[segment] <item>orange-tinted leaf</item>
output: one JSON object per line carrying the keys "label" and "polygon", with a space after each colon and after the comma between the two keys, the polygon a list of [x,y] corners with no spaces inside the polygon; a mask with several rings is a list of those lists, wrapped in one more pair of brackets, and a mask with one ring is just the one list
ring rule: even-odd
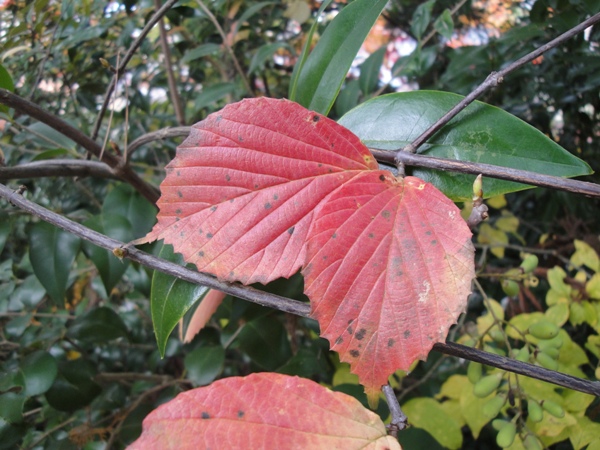
{"label": "orange-tinted leaf", "polygon": [[307,263],[303,273],[305,277],[305,292],[311,300],[313,316],[319,321],[322,336],[327,338],[342,360],[351,363],[352,372],[357,374],[371,401],[376,398],[382,385],[386,383],[389,375],[398,369],[407,370],[415,359],[424,359],[435,343],[444,341],[449,328],[465,308],[474,272],[474,251],[471,242],[471,233],[454,204],[432,185],[414,177],[396,179],[387,172],[371,171],[356,177],[337,190],[317,212],[307,249]]}
{"label": "orange-tinted leaf", "polygon": [[293,449],[387,449],[392,450],[401,448],[395,439],[386,435],[385,427],[378,416],[365,408],[354,398],[342,393],[333,392],[310,380],[273,373],[260,373],[247,376],[222,379],[209,386],[188,391],[178,395],[175,399],[161,406],[147,416],[143,423],[143,432],[139,439],[130,446],[129,450],[176,449]]}
{"label": "orange-tinted leaf", "polygon": [[144,241],[163,239],[201,271],[212,273],[222,279],[247,283],[260,282],[265,283],[280,277],[288,277],[298,271],[305,259],[305,242],[315,207],[332,191],[362,171],[378,168],[374,157],[355,135],[333,121],[289,101],[258,98],[232,104],[192,127],[190,135],[178,149],[176,157],[167,167],[167,176],[161,185],[158,222]]}
{"label": "orange-tinted leaf", "polygon": [[211,289],[204,297],[194,312],[187,327],[183,341],[185,343],[191,342],[196,335],[203,329],[224,299],[226,294],[220,291],[213,289]]}

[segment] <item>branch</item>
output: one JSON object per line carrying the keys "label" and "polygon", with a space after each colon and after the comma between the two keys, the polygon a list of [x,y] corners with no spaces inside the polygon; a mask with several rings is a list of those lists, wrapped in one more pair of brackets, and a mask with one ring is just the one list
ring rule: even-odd
{"label": "branch", "polygon": [[178,0],[167,0],[167,2],[152,16],[139,35],[133,42],[116,69],[116,71],[107,89],[104,100],[97,117],[92,134],[92,140],[97,138],[102,121],[118,79],[122,74],[126,67],[145,38],[154,26]]}
{"label": "branch", "polygon": [[[185,116],[180,97],[178,93],[177,86],[172,66],[170,49],[168,44],[167,35],[164,23],[164,19],[162,16],[158,22],[160,35],[160,43],[165,60],[165,64],[169,88],[169,92],[174,109],[178,124],[183,126],[185,123]],[[155,8],[160,10],[161,0],[154,0]]]}
{"label": "branch", "polygon": [[388,434],[397,438],[398,431],[404,430],[408,425],[408,419],[401,409],[395,393],[392,387],[388,384],[381,387],[386,398],[390,412],[391,418],[390,423],[388,426]]}
{"label": "branch", "polygon": [[176,137],[184,137],[188,136],[190,132],[192,127],[168,127],[152,132],[143,135],[132,141],[128,148],[127,153],[127,157],[130,158],[134,151],[140,147],[146,144],[154,141],[166,139]]}
{"label": "branch", "polygon": [[418,137],[413,142],[402,149],[407,152],[413,153],[432,136],[478,97],[487,90],[500,84],[508,74],[541,55],[547,51],[558,46],[584,30],[600,21],[600,13],[598,13],[580,24],[551,41],[519,59],[498,72],[492,72],[486,79],[486,80]]}
{"label": "branch", "polygon": [[[26,199],[0,183],[0,196],[14,205],[41,219],[109,251],[121,248],[123,256],[144,266],[167,274],[189,282],[210,287],[245,300],[282,311],[305,317],[310,317],[310,305],[305,303],[262,291],[248,286],[221,281],[210,275],[197,272],[151,255],[131,247],[124,243],[103,235],[44,208]],[[593,395],[600,396],[600,382],[594,382],[582,379],[483,351],[450,342],[445,344],[439,343],[434,345],[433,350],[449,355],[483,363],[488,365],[549,382],[563,387],[576,390]]]}
{"label": "branch", "polygon": [[77,129],[68,124],[58,117],[49,113],[37,105],[23,98],[4,89],[0,89],[0,103],[10,107],[35,119],[49,126],[72,140],[110,166],[118,178],[129,183],[146,198],[152,203],[156,203],[159,197],[159,191],[153,186],[147,183],[130,167],[126,165],[124,160],[118,156],[108,152],[102,152],[102,147],[92,139]]}
{"label": "branch", "polygon": [[592,183],[547,175],[516,169],[487,164],[453,160],[410,153],[403,151],[389,151],[374,149],[370,149],[378,161],[387,164],[394,164],[398,162],[406,165],[465,173],[477,175],[481,173],[485,176],[537,186],[551,188],[594,197],[600,197],[600,186]]}
{"label": "branch", "polygon": [[85,160],[59,159],[52,160],[48,160],[32,162],[10,167],[0,167],[0,180],[32,178],[73,176],[80,177],[88,177],[120,179],[111,168],[104,163],[100,162]]}

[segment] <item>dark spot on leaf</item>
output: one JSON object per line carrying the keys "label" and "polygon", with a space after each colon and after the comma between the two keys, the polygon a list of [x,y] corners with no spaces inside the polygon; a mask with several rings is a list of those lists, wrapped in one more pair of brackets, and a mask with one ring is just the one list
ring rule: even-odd
{"label": "dark spot on leaf", "polygon": [[[178,218],[177,216],[175,219],[176,222],[180,220],[179,216]],[[177,227],[176,225],[175,228]]]}
{"label": "dark spot on leaf", "polygon": [[268,210],[269,209],[273,206],[271,204],[267,202],[264,206],[264,208]]}
{"label": "dark spot on leaf", "polygon": [[240,418],[241,418],[245,415],[244,411],[240,410],[237,413],[237,417]]}
{"label": "dark spot on leaf", "polygon": [[398,267],[400,266],[402,262],[402,258],[399,256],[394,256],[392,260],[392,264],[394,267]]}
{"label": "dark spot on leaf", "polygon": [[337,234],[335,233],[333,233],[332,238],[332,239],[336,239],[337,238]]}
{"label": "dark spot on leaf", "polygon": [[217,210],[217,206],[213,206],[209,209],[213,212]]}
{"label": "dark spot on leaf", "polygon": [[399,277],[403,276],[403,271],[397,271],[396,275]]}
{"label": "dark spot on leaf", "polygon": [[228,201],[231,203],[233,203],[235,199],[236,198],[233,198]]}
{"label": "dark spot on leaf", "polygon": [[335,342],[335,345],[340,345],[343,341],[343,337],[341,336],[337,338]]}
{"label": "dark spot on leaf", "polygon": [[204,253],[203,251],[199,251],[198,254],[199,257],[204,257]]}
{"label": "dark spot on leaf", "polygon": [[353,326],[348,326],[346,331],[351,335],[352,335],[354,331],[352,327]]}
{"label": "dark spot on leaf", "polygon": [[358,350],[352,349],[354,350],[350,350],[350,352],[349,352],[352,357],[356,358],[360,356],[360,352]]}
{"label": "dark spot on leaf", "polygon": [[273,197],[274,200],[278,200],[278,198],[279,198],[277,194],[276,193]]}
{"label": "dark spot on leaf", "polygon": [[225,177],[225,178],[227,182],[229,182],[231,178],[230,177],[227,173]]}
{"label": "dark spot on leaf", "polygon": [[322,260],[327,260],[328,258],[328,256],[326,255],[322,257]]}
{"label": "dark spot on leaf", "polygon": [[258,183],[257,185],[256,183],[254,186],[255,189],[258,189],[259,187]]}
{"label": "dark spot on leaf", "polygon": [[393,339],[389,339],[387,343],[387,347],[390,348],[394,346],[395,342],[395,340]]}
{"label": "dark spot on leaf", "polygon": [[204,419],[209,419],[210,417],[209,413],[205,412],[202,412],[201,414],[201,418]]}
{"label": "dark spot on leaf", "polygon": [[181,197],[182,199],[183,195],[181,191],[177,191],[177,194],[180,199]]}
{"label": "dark spot on leaf", "polygon": [[373,233],[369,233],[368,237],[370,238],[374,238],[374,234]]}
{"label": "dark spot on leaf", "polygon": [[351,320],[348,320],[347,324],[349,325],[353,323],[354,321],[354,319],[349,319]]}
{"label": "dark spot on leaf", "polygon": [[332,169],[328,169],[328,172],[331,173],[334,171]]}
{"label": "dark spot on leaf", "polygon": [[198,230],[199,234],[202,234],[204,232],[202,231],[204,230],[200,229]]}
{"label": "dark spot on leaf", "polygon": [[317,122],[321,119],[320,118],[318,115],[315,115],[312,117],[312,121],[316,123]]}
{"label": "dark spot on leaf", "polygon": [[179,177],[181,175],[179,170],[176,171],[176,176]]}
{"label": "dark spot on leaf", "polygon": [[403,334],[403,335],[405,339],[409,338],[411,333],[410,330],[405,330]]}
{"label": "dark spot on leaf", "polygon": [[175,212],[178,216],[179,215],[182,213],[182,210],[178,208],[178,210],[177,208]]}
{"label": "dark spot on leaf", "polygon": [[319,162],[318,167],[322,167],[322,163],[320,163]]}
{"label": "dark spot on leaf", "polygon": [[291,236],[294,233],[295,227],[293,226],[291,227],[286,231],[290,234]]}
{"label": "dark spot on leaf", "polygon": [[232,271],[230,271],[229,274],[232,278],[234,276],[234,272]]}
{"label": "dark spot on leaf", "polygon": [[427,231],[425,234],[429,236],[430,235],[432,234],[432,231]]}
{"label": "dark spot on leaf", "polygon": [[437,244],[437,240],[432,240],[431,243],[432,245],[436,245]]}
{"label": "dark spot on leaf", "polygon": [[389,218],[391,214],[389,210],[386,210],[382,211],[382,215],[385,219]]}
{"label": "dark spot on leaf", "polygon": [[183,231],[180,232],[180,237],[184,237],[185,236],[185,232]]}
{"label": "dark spot on leaf", "polygon": [[206,236],[209,240],[210,239],[213,237],[213,234],[211,233],[207,233]]}
{"label": "dark spot on leaf", "polygon": [[334,148],[335,144],[332,142],[330,146],[332,147],[330,148]]}
{"label": "dark spot on leaf", "polygon": [[355,336],[357,340],[362,340],[364,337],[366,333],[366,329],[362,328],[356,333],[356,335]]}
{"label": "dark spot on leaf", "polygon": [[239,141],[243,141],[244,140],[242,136],[240,136],[242,135],[238,136]]}
{"label": "dark spot on leaf", "polygon": [[380,181],[385,181],[385,177],[383,174],[379,176]]}

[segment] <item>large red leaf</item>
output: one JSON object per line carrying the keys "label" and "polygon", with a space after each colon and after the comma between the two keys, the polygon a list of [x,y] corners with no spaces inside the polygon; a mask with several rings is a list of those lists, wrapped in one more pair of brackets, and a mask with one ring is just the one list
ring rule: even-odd
{"label": "large red leaf", "polygon": [[242,377],[233,377],[217,381],[211,385],[182,393],[173,400],[161,406],[147,416],[143,423],[143,434],[130,446],[128,450],[178,449],[303,449],[364,449],[393,450],[402,448],[395,439],[386,435],[385,426],[377,415],[366,409],[354,398],[342,393],[333,392],[310,380],[273,373],[261,373]]}
{"label": "large red leaf", "polygon": [[374,400],[392,372],[398,369],[407,370],[416,359],[424,359],[435,342],[444,341],[449,328],[464,309],[474,275],[474,251],[471,242],[471,233],[454,204],[432,185],[414,177],[398,179],[381,171],[368,171],[355,178],[331,195],[318,211],[308,240],[307,263],[303,270],[306,294],[311,300],[313,316],[319,321],[322,336],[328,339],[342,360],[350,363],[353,372],[358,375],[370,399]]}
{"label": "large red leaf", "polygon": [[299,270],[305,259],[305,242],[315,207],[332,191],[364,170],[378,168],[373,156],[354,134],[335,123],[290,101],[259,98],[233,104],[193,126],[191,133],[178,149],[176,156],[167,167],[167,176],[161,185],[158,222],[145,240],[163,239],[201,271],[212,273],[221,279],[246,283],[260,282],[265,283],[280,277],[289,277]]}
{"label": "large red leaf", "polygon": [[407,370],[414,359],[425,358],[435,342],[443,341],[448,330],[465,306],[475,268],[470,231],[453,203],[431,185],[413,177],[398,180],[386,171],[380,171],[370,151],[351,132],[329,119],[289,101],[260,98],[233,104],[196,125],[188,139],[179,147],[176,158],[167,167],[168,174],[162,185],[158,223],[145,240],[163,239],[202,271],[212,273],[223,279],[245,283],[269,281],[279,277],[288,277],[304,266],[305,289],[324,336],[359,377],[372,401],[390,374],[399,369]]}

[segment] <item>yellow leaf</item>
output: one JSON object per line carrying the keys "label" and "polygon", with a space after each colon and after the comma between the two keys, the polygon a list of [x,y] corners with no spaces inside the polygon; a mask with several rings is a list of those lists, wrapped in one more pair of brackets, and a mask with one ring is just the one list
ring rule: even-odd
{"label": "yellow leaf", "polygon": [[433,436],[441,445],[450,449],[458,449],[462,447],[463,438],[460,425],[455,419],[447,414],[438,402],[430,398],[414,398],[402,405],[402,410],[407,416],[410,424],[416,428],[423,429]]}
{"label": "yellow leaf", "polygon": [[500,209],[506,206],[507,204],[506,200],[504,195],[497,195],[499,196],[492,197],[486,200],[487,204],[491,207],[495,209]]}
{"label": "yellow leaf", "polygon": [[496,220],[495,224],[498,229],[505,232],[510,233],[516,233],[519,225],[519,221],[517,217],[508,212],[503,212],[502,216]]}
{"label": "yellow leaf", "polygon": [[548,321],[558,326],[558,327],[562,327],[566,323],[569,318],[570,309],[568,303],[559,303],[552,306],[547,310],[546,309],[545,315]]}
{"label": "yellow leaf", "polygon": [[586,291],[591,298],[598,300],[600,300],[600,272],[593,275],[591,279],[587,282],[586,287]]}
{"label": "yellow leaf", "polygon": [[508,237],[506,233],[502,231],[496,229],[487,223],[483,223],[480,227],[479,233],[477,239],[480,244],[485,244],[490,245],[491,249],[490,248],[491,253],[500,258],[504,257],[505,245],[508,244]]}
{"label": "yellow leaf", "polygon": [[576,249],[575,253],[571,256],[570,260],[572,264],[578,267],[584,265],[596,272],[600,272],[600,260],[597,253],[595,251],[590,245],[583,241],[579,240],[575,240],[574,243]]}

